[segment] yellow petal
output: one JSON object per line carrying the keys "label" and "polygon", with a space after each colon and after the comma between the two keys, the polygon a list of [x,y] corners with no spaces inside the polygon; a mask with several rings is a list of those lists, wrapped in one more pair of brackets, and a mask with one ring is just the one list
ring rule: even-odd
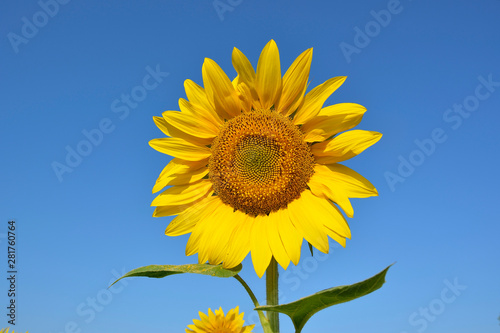
{"label": "yellow petal", "polygon": [[261,278],[264,274],[272,258],[272,254],[267,237],[266,228],[265,224],[269,222],[267,216],[261,216],[259,215],[253,219],[253,225],[251,237],[251,253],[253,265],[257,275]]}
{"label": "yellow petal", "polygon": [[166,122],[162,117],[154,116],[153,115],[153,119],[154,121],[156,126],[167,136],[173,136],[171,132],[171,126],[168,124]]}
{"label": "yellow petal", "polygon": [[264,109],[268,109],[277,103],[281,93],[282,83],[279,53],[276,43],[272,39],[264,48],[259,58],[255,82],[255,89],[260,99],[261,105]]}
{"label": "yellow petal", "polygon": [[237,222],[234,219],[235,215],[231,206],[227,205],[223,205],[218,210],[218,214],[210,216],[211,222],[206,223],[204,234],[204,238],[200,243],[199,254],[205,253],[210,264],[216,265],[222,262],[225,256],[229,239],[228,235],[232,234]]}
{"label": "yellow petal", "polygon": [[211,191],[204,196],[188,204],[180,205],[164,206],[160,206],[156,207],[154,213],[153,212],[153,217],[159,217],[176,215],[180,214],[184,212],[192,206],[196,205],[202,201],[203,200],[212,195],[214,193]]}
{"label": "yellow petal", "polygon": [[237,89],[239,78],[238,74],[231,82],[235,90]]}
{"label": "yellow petal", "polygon": [[190,161],[174,158],[167,164],[160,174],[153,188],[153,194],[166,186],[173,185],[182,185],[196,182],[204,177],[208,172],[207,163],[208,165],[208,158],[198,161]]}
{"label": "yellow petal", "polygon": [[250,62],[247,58],[240,50],[235,47],[232,54],[232,62],[233,66],[238,74],[238,78],[237,82],[239,83],[243,82],[249,87],[253,88],[256,75],[253,67]]}
{"label": "yellow petal", "polygon": [[266,223],[267,239],[268,237],[269,246],[276,261],[286,270],[290,262],[290,259],[284,247],[280,236],[279,229],[279,220],[282,216],[281,214],[277,214],[277,212],[271,212],[268,217],[268,222]]}
{"label": "yellow petal", "polygon": [[200,318],[202,322],[205,326],[210,325],[210,324],[213,320],[214,322],[215,316],[211,309],[209,307],[208,314],[209,315],[206,315],[202,313],[200,313]]}
{"label": "yellow petal", "polygon": [[175,127],[166,122],[166,120],[162,117],[157,117],[153,117],[154,121],[157,126],[165,135],[182,139],[187,141],[193,144],[201,146],[209,145],[214,140],[211,138],[205,139],[198,137],[193,136],[181,131]]}
{"label": "yellow petal", "polygon": [[152,216],[155,217],[163,217],[168,216],[177,215],[183,212],[191,206],[186,205],[184,206],[162,206],[156,207],[154,211]]}
{"label": "yellow petal", "polygon": [[254,328],[256,324],[251,324],[253,325],[250,325],[243,327],[243,331],[240,333],[251,333]]}
{"label": "yellow petal", "polygon": [[325,226],[325,230],[328,236],[334,240],[338,243],[343,247],[345,248],[346,246],[346,238],[341,236],[334,231]]}
{"label": "yellow petal", "polygon": [[290,214],[290,218],[293,224],[309,243],[310,243],[320,251],[324,253],[328,253],[329,245],[327,236],[321,223],[322,219],[324,219],[324,209],[319,205],[317,200],[326,200],[315,197],[309,190],[305,190],[301,194],[300,198],[295,200],[288,205],[288,209]]}
{"label": "yellow petal", "polygon": [[225,257],[223,263],[223,268],[232,268],[236,266],[241,263],[246,256],[250,251],[251,247],[250,240],[252,231],[253,223],[253,218],[239,211],[234,212],[238,215],[235,219],[235,221],[237,224],[231,235],[229,235],[229,240],[228,249]]}
{"label": "yellow petal", "polygon": [[354,130],[342,133],[332,139],[311,145],[311,152],[314,154],[316,162],[322,164],[331,164],[347,160],[359,154],[372,145],[379,141],[383,134],[373,131]]}
{"label": "yellow petal", "polygon": [[212,127],[218,128],[225,123],[223,121],[215,111],[211,112],[208,112],[200,106],[194,103],[192,103],[180,97],[179,101],[179,105],[181,112],[195,118],[200,119],[210,124],[211,128]]}
{"label": "yellow petal", "polygon": [[[227,211],[220,207],[218,211],[211,215],[207,219],[207,223],[204,224],[204,230],[200,237],[198,252],[198,263],[202,264],[209,261],[209,264],[215,265],[219,263],[215,261],[216,254],[214,253],[215,249],[210,245],[213,239],[212,238],[213,234],[217,231],[215,223],[220,224],[219,221],[223,221],[223,217],[226,215],[223,213]],[[216,240],[220,240],[218,236]]]}
{"label": "yellow petal", "polygon": [[350,238],[351,236],[351,232],[346,220],[338,208],[328,200],[322,199],[310,193],[310,205],[314,205],[317,212],[317,217],[322,216],[321,220],[318,220],[319,224],[329,228],[335,232],[340,236]]}
{"label": "yellow petal", "polygon": [[208,121],[201,117],[197,117],[192,115],[181,112],[173,111],[166,111],[161,114],[166,121],[166,122],[186,133],[195,137],[203,138],[208,139],[212,139],[218,134],[219,130],[219,126],[215,125],[215,124]]}
{"label": "yellow petal", "polygon": [[315,117],[319,113],[325,102],[328,98],[336,89],[342,85],[346,78],[347,77],[335,77],[328,80],[313,89],[305,96],[304,103],[298,110],[293,120],[294,124],[297,125],[303,124]]}
{"label": "yellow petal", "polygon": [[200,233],[195,234],[194,232],[196,229],[196,225],[192,230],[190,236],[186,245],[185,254],[186,256],[190,256],[198,252],[199,246],[199,242],[201,237]]}
{"label": "yellow petal", "polygon": [[199,146],[182,139],[178,138],[160,138],[149,141],[150,146],[154,149],[162,153],[190,161],[197,161],[208,158],[211,154],[211,150],[204,146]]}
{"label": "yellow petal", "polygon": [[280,210],[275,213],[278,215],[279,227],[279,231],[282,242],[285,249],[288,255],[292,262],[296,265],[299,263],[303,238],[299,233],[296,227],[292,224],[290,214],[292,213],[287,209],[283,210]]}
{"label": "yellow petal", "polygon": [[191,80],[186,80],[184,83],[186,93],[189,103],[186,100],[182,99],[179,100],[179,105],[184,113],[183,106],[192,113],[195,114],[199,114],[207,119],[211,119],[215,122],[221,124],[223,123],[212,105],[209,101],[204,88],[203,88]]}
{"label": "yellow petal", "polygon": [[303,94],[307,85],[307,82],[309,75],[312,58],[313,49],[311,48],[302,53],[291,65],[283,77],[283,89],[277,110],[286,116],[291,115],[295,110],[289,108],[297,102],[300,103],[300,100],[304,98]]}
{"label": "yellow petal", "polygon": [[239,102],[239,99],[231,82],[224,72],[213,60],[206,58],[203,65],[202,74],[207,96],[212,105],[214,106],[217,113],[223,118],[229,119],[238,115],[241,113],[241,106]]}
{"label": "yellow petal", "polygon": [[165,186],[160,187],[160,185],[157,190],[157,191],[166,186],[177,185],[182,185],[191,184],[196,182],[202,179],[207,175],[209,171],[208,168],[204,167],[191,172],[180,174],[173,175],[172,177],[167,178],[167,180]]}
{"label": "yellow petal", "polygon": [[213,191],[212,187],[212,183],[209,179],[205,179],[196,183],[185,185],[177,186],[173,186],[164,191],[159,195],[152,201],[151,206],[162,206],[181,205],[188,204],[206,195],[208,192]]}
{"label": "yellow petal", "polygon": [[[323,165],[320,179],[322,182],[333,190],[336,189],[337,191],[345,193],[345,195],[351,198],[362,198],[379,195],[376,188],[364,177],[355,171],[343,165],[337,164]],[[318,168],[314,169],[318,171]]]}
{"label": "yellow petal", "polygon": [[337,204],[341,207],[348,217],[353,217],[353,208],[348,197],[343,190],[342,192],[332,185],[330,181],[324,179],[320,169],[319,171],[319,167],[323,167],[323,165],[317,165],[315,168],[315,173],[311,177],[308,183],[308,185],[314,195],[318,196],[318,197],[331,200]]}
{"label": "yellow petal", "polygon": [[295,112],[299,109],[301,108],[304,103],[305,96],[304,98],[304,96],[307,89],[307,84],[303,89],[303,90],[300,94],[300,96],[303,96],[296,99],[288,108],[288,112],[286,113],[290,113],[288,116],[292,115]]}
{"label": "yellow petal", "polygon": [[306,134],[304,140],[307,142],[323,141],[329,138],[333,135],[350,129],[358,125],[367,109],[359,104],[351,103],[340,103],[321,109],[317,116],[304,124],[300,129]]}
{"label": "yellow petal", "polygon": [[185,234],[191,232],[194,227],[207,216],[211,214],[215,209],[217,207],[214,203],[218,198],[214,196],[209,196],[202,199],[195,205],[188,207],[187,209],[172,220],[166,229],[165,234],[169,236],[176,236]]}
{"label": "yellow petal", "polygon": [[210,217],[216,214],[218,210],[224,205],[220,199],[216,196],[212,196],[211,203],[206,206],[207,211],[202,213],[203,217],[198,219],[198,222],[192,231],[187,243],[186,248],[186,255],[189,256],[199,251],[200,242],[203,238],[205,231],[206,224],[211,221]]}
{"label": "yellow petal", "polygon": [[243,112],[250,112],[252,108],[253,97],[249,87],[243,82],[244,83],[240,83],[237,87],[238,93],[242,107]]}
{"label": "yellow petal", "polygon": [[[322,198],[317,197],[307,190],[302,193],[306,192],[304,197],[307,207],[311,208],[307,214],[317,221],[316,227],[321,229],[325,234],[329,236],[340,244],[345,247],[345,238],[351,238],[351,231],[344,217],[338,208],[329,201]],[[316,218],[312,215],[314,211],[316,214]]]}

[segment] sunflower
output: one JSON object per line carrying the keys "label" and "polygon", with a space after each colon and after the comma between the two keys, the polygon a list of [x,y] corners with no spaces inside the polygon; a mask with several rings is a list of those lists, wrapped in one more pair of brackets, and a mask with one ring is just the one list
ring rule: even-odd
{"label": "sunflower", "polygon": [[[10,327],[6,327],[8,328],[0,329],[0,333],[9,333],[9,331]],[[10,333],[15,333],[15,331],[11,331]],[[26,333],[28,333],[27,331]]]}
{"label": "sunflower", "polygon": [[354,157],[379,140],[382,134],[373,131],[355,130],[348,131],[360,122],[366,109],[356,103],[343,103],[322,107],[326,100],[345,81],[346,77],[333,77],[306,93],[313,49],[305,50],[292,64],[282,78],[278,48],[272,39],[264,48],[260,56],[256,72],[242,51],[234,48],[231,60],[238,76],[232,81],[212,59],[205,59],[202,69],[204,88],[189,80],[184,81],[187,99],[179,99],[180,111],[165,111],[161,117],[154,117],[155,123],[168,138],[152,139],[149,144],[156,150],[174,157],[162,171],[153,188],[153,193],[170,186],[153,200],[154,217],[177,215],[167,227],[165,235],[176,236],[191,233],[186,248],[186,255],[198,254],[199,263],[222,264],[226,268],[238,266],[250,251],[256,273],[261,278],[273,257],[285,270],[291,261],[298,265],[303,238],[321,252],[327,253],[329,249],[328,236],[344,246],[351,233],[341,208],[349,218],[354,214],[349,198],[376,196],[378,192],[371,183],[355,171],[338,163]]}
{"label": "sunflower", "polygon": [[244,313],[239,314],[239,307],[236,307],[228,312],[225,317],[222,308],[220,308],[213,313],[211,309],[208,310],[208,316],[200,311],[199,314],[201,320],[194,319],[194,325],[188,325],[188,329],[185,329],[186,333],[251,333],[253,328],[256,325],[243,326],[244,322],[243,317]]}

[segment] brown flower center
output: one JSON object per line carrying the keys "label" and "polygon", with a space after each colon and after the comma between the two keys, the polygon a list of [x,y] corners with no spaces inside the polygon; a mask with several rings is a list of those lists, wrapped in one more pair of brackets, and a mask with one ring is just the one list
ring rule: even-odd
{"label": "brown flower center", "polygon": [[253,216],[262,215],[287,207],[288,203],[300,197],[301,192],[305,190],[309,179],[313,173],[314,158],[300,130],[287,118],[273,111],[265,110],[259,110],[245,113],[230,120],[223,126],[212,144],[212,153],[209,163],[209,175],[216,193],[222,201],[236,209]]}

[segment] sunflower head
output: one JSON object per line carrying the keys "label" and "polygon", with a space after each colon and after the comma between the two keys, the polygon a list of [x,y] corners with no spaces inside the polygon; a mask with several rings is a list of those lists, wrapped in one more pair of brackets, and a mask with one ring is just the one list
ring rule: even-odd
{"label": "sunflower head", "polygon": [[211,59],[205,59],[202,69],[204,88],[189,80],[185,82],[187,99],[179,99],[180,111],[165,111],[161,117],[154,117],[155,123],[167,137],[150,141],[150,145],[156,150],[175,157],[163,170],[153,188],[154,192],[168,186],[151,204],[156,207],[154,216],[178,215],[167,228],[166,234],[172,236],[191,233],[186,249],[186,255],[198,254],[199,263],[223,264],[226,268],[237,266],[250,251],[257,274],[261,277],[273,256],[285,270],[291,260],[295,265],[299,262],[303,238],[325,254],[329,249],[328,236],[345,247],[345,240],[350,237],[350,230],[341,210],[350,218],[354,215],[349,199],[377,195],[375,187],[361,175],[339,163],[357,155],[380,139],[381,133],[359,130],[349,130],[358,124],[366,110],[363,106],[352,103],[342,103],[324,107],[325,100],[345,81],[345,77],[336,77],[328,80],[306,93],[313,49],[303,51],[282,77],[278,47],[272,39],[264,48],[259,59],[256,72],[242,52],[234,48],[232,61],[238,75],[231,81],[220,67]]}
{"label": "sunflower head", "polygon": [[196,319],[193,320],[194,324],[188,326],[185,333],[251,333],[253,328],[256,325],[243,326],[244,322],[243,317],[244,313],[239,314],[239,307],[232,309],[225,316],[221,307],[213,313],[210,308],[207,315],[199,311],[200,320]]}

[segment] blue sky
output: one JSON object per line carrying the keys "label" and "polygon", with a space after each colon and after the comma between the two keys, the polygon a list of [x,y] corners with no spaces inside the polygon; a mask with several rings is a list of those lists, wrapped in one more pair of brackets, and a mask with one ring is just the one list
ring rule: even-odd
{"label": "blue sky", "polygon": [[[17,330],[35,332],[181,332],[201,311],[222,306],[225,311],[239,304],[249,322],[256,322],[251,301],[237,282],[200,276],[175,276],[165,279],[132,278],[107,291],[110,280],[124,272],[143,265],[194,263],[196,258],[183,255],[187,237],[169,238],[163,234],[170,218],[152,218],[152,185],[169,158],[148,147],[148,140],[163,136],[151,119],[166,110],[176,110],[178,98],[185,97],[183,81],[189,78],[201,84],[201,67],[205,56],[215,60],[232,78],[231,51],[236,45],[256,65],[262,47],[272,38],[279,46],[283,71],[305,49],[314,47],[310,88],[333,76],[348,75],[346,83],[325,103],[356,102],[369,109],[358,128],[383,132],[383,140],[346,164],[367,177],[379,189],[379,197],[353,201],[355,216],[349,221],[353,236],[345,250],[331,243],[331,254],[311,257],[304,246],[301,264],[281,273],[281,302],[288,302],[329,287],[361,281],[395,262],[382,289],[361,299],[325,310],[312,318],[303,332],[498,332],[500,310],[499,259],[498,162],[500,94],[500,44],[499,1],[404,0],[362,1],[259,1],[237,0],[195,1],[38,1],[3,2],[1,6],[0,119],[1,146],[0,247],[3,251],[0,327],[7,327],[7,221],[16,219],[17,255]],[[248,257],[241,273],[264,303],[264,280],[256,277]],[[282,332],[292,332],[290,319],[281,316]]]}

